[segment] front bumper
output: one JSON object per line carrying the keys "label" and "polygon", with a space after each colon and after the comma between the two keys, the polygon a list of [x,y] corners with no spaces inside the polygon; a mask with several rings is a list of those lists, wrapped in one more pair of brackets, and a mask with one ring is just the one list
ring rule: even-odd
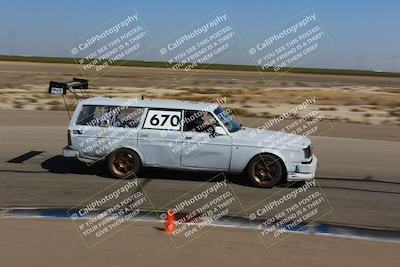
{"label": "front bumper", "polygon": [[287,177],[287,181],[305,181],[314,179],[318,165],[318,160],[317,158],[314,154],[311,162],[306,164],[302,163],[296,165],[295,172],[288,173]]}
{"label": "front bumper", "polygon": [[71,157],[75,158],[76,156],[76,159],[79,155],[79,152],[75,150],[74,150],[67,146],[68,147],[64,147],[63,152],[63,156],[66,157]]}

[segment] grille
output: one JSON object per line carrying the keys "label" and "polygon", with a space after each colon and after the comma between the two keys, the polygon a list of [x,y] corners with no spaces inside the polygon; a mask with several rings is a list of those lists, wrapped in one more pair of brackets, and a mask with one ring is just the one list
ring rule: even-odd
{"label": "grille", "polygon": [[312,155],[312,149],[310,144],[309,146],[303,149],[305,158],[307,159],[311,157]]}

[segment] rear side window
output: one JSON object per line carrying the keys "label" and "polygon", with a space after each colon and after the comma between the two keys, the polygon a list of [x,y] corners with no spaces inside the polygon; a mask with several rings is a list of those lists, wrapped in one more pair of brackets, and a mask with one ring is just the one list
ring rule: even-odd
{"label": "rear side window", "polygon": [[136,128],[139,126],[144,110],[144,108],[127,107],[123,109],[122,109],[116,114],[113,122],[113,126],[115,127]]}
{"label": "rear side window", "polygon": [[140,123],[141,118],[143,114],[144,109],[142,108],[119,106],[93,105],[84,105],[82,108],[75,125],[95,126],[108,127],[115,127],[136,128]]}

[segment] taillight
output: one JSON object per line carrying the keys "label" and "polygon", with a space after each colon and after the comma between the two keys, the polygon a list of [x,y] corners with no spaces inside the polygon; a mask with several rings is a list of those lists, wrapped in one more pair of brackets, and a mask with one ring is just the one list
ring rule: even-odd
{"label": "taillight", "polygon": [[71,133],[69,129],[67,132],[68,146],[71,146],[72,145],[71,140]]}

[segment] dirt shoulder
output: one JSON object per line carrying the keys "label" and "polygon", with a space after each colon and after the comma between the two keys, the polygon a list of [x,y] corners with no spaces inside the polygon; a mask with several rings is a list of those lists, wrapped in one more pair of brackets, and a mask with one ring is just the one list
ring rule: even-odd
{"label": "dirt shoulder", "polygon": [[129,226],[120,232],[90,249],[86,248],[79,236],[71,221],[62,220],[0,219],[0,236],[1,266],[53,266],[56,261],[58,266],[187,266],[322,266],[360,266],[365,267],[374,266],[397,266],[400,259],[398,252],[400,247],[398,243],[391,243],[309,235],[293,235],[268,250],[263,247],[254,230],[247,230],[215,228],[180,249],[176,248],[166,233],[160,230],[161,224],[141,223],[137,222]]}
{"label": "dirt shoulder", "polygon": [[[213,102],[218,98],[227,97],[227,102],[225,106],[231,108],[240,116],[267,118],[277,116],[303,102],[308,98],[316,97],[316,102],[311,107],[323,112],[326,120],[368,124],[381,124],[400,125],[400,92],[399,85],[400,78],[392,77],[380,77],[306,74],[286,73],[273,80],[273,74],[265,74],[264,79],[259,72],[202,70],[196,71],[195,75],[185,77],[188,73],[182,72],[173,73],[180,79],[186,78],[177,83],[169,69],[136,67],[117,67],[104,75],[95,79],[89,75],[90,87],[88,91],[91,96],[98,96],[132,98],[137,97],[186,100]],[[49,80],[64,81],[83,76],[77,65],[69,64],[18,62],[0,61],[0,109],[45,110],[64,110],[65,106],[62,97],[48,94]],[[66,95],[67,103],[72,104],[76,98],[72,95]]]}

